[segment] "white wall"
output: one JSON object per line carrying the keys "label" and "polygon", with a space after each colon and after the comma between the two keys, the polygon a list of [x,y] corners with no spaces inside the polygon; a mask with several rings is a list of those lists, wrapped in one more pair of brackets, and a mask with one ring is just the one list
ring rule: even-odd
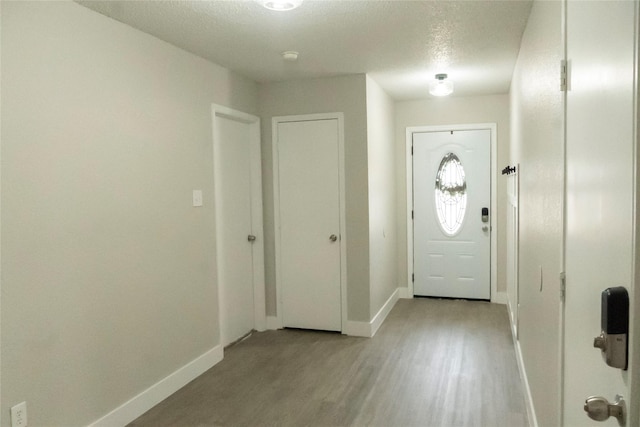
{"label": "white wall", "polygon": [[559,293],[562,249],[563,217],[563,107],[560,86],[560,62],[563,56],[561,2],[535,1],[522,41],[520,53],[514,72],[511,89],[511,164],[520,163],[519,243],[520,337],[519,341],[539,426],[560,425],[559,397],[559,354],[560,306]]}
{"label": "white wall", "polygon": [[[30,425],[86,425],[218,344],[217,288],[215,283],[211,116],[212,102],[255,114],[257,102],[256,84],[213,64],[71,2],[2,2],[2,166],[2,311],[2,393],[1,424],[9,426],[9,407],[27,400]],[[204,208],[191,208],[191,189],[204,189]]]}
{"label": "white wall", "polygon": [[[510,133],[509,110],[509,96],[505,94],[498,95],[467,97],[436,98],[414,101],[396,102],[396,129],[395,134],[396,152],[397,217],[398,267],[398,285],[406,288],[408,284],[407,267],[407,232],[406,161],[406,127],[480,123],[497,123],[498,170],[502,170],[510,160],[508,155]],[[506,211],[507,207],[506,188],[506,180],[499,175],[497,185],[498,226],[497,235],[498,273],[497,292],[506,292],[506,239]]]}
{"label": "white wall", "polygon": [[369,224],[366,89],[366,76],[363,74],[340,77],[304,80],[259,85],[259,105],[261,119],[265,247],[266,295],[268,316],[275,316],[277,312],[275,276],[275,260],[272,151],[272,117],[279,116],[334,112],[344,112],[346,187],[347,278],[348,320],[355,321],[370,321],[369,296]]}
{"label": "white wall", "polygon": [[397,288],[397,254],[396,223],[395,146],[394,136],[395,108],[394,102],[373,79],[367,76],[366,87],[368,154],[369,232],[370,288],[370,318],[374,317]]}

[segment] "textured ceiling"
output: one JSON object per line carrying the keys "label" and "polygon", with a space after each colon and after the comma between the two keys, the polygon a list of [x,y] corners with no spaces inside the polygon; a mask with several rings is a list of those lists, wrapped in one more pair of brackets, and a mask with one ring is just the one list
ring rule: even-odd
{"label": "textured ceiling", "polygon": [[[298,9],[287,12],[276,12],[265,9],[255,1],[159,1],[155,0],[99,1],[91,0],[78,3],[244,75],[258,82],[266,82],[361,73],[368,73],[394,98],[400,100],[426,98],[429,80],[438,72],[447,72],[455,84],[455,96],[503,93],[508,91],[521,39],[531,7],[531,1],[401,1],[306,0]],[[280,53],[289,50],[301,52],[296,63],[284,62]]]}

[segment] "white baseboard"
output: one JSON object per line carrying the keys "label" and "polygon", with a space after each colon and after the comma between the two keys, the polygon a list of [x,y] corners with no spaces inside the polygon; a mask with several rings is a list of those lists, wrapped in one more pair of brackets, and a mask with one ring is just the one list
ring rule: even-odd
{"label": "white baseboard", "polygon": [[280,320],[277,316],[267,316],[266,319],[266,326],[267,330],[273,330],[282,329],[282,324]]}
{"label": "white baseboard", "polygon": [[374,336],[386,318],[397,302],[399,298],[399,289],[396,289],[391,295],[385,303],[371,321],[371,336]]}
{"label": "white baseboard", "polygon": [[509,312],[509,317],[513,340],[515,348],[518,367],[524,390],[525,403],[527,411],[528,421],[530,427],[538,427],[537,419],[534,406],[525,366],[519,341],[517,339],[515,325],[511,322],[512,314],[510,304],[507,304]]}
{"label": "white baseboard", "polygon": [[[403,288],[397,288],[392,294],[370,322],[352,321],[347,321],[343,329],[342,333],[346,335],[364,337],[370,337],[374,336],[400,297]],[[270,330],[282,329],[282,325],[279,318],[275,316],[266,316],[266,327]]]}
{"label": "white baseboard", "polygon": [[496,292],[493,296],[492,294],[491,302],[493,303],[506,305],[508,301],[508,297],[506,292]]}
{"label": "white baseboard", "polygon": [[191,381],[218,363],[223,359],[223,350],[222,346],[216,346],[202,355],[177,370],[101,418],[89,425],[89,427],[103,427],[124,426],[131,422],[177,391]]}
{"label": "white baseboard", "polygon": [[353,336],[364,337],[371,338],[371,326],[370,322],[348,321],[343,329],[342,333],[346,335]]}
{"label": "white baseboard", "polygon": [[369,322],[347,321],[346,326],[343,331],[343,334],[362,337],[373,337],[397,302],[399,298],[400,288],[397,288],[388,299],[371,321]]}
{"label": "white baseboard", "polygon": [[413,298],[413,294],[409,291],[409,288],[405,286],[400,286],[402,287],[398,287],[399,298],[404,299],[411,299]]}

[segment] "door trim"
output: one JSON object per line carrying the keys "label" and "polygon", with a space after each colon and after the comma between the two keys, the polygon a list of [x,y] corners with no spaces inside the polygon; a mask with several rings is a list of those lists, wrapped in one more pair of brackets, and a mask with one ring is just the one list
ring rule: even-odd
{"label": "door trim", "polygon": [[[511,228],[506,230],[507,263],[508,265],[509,253],[511,253],[512,266],[506,265],[511,268],[512,276],[509,276],[509,270],[507,270],[506,281],[508,299],[507,303],[510,316],[510,321],[516,341],[519,340],[519,300],[520,296],[519,283],[519,177],[520,163],[516,164],[516,172],[507,177],[507,196],[508,214],[512,221]],[[513,293],[513,299],[509,298],[509,290],[511,286]]]}
{"label": "door trim", "polygon": [[406,127],[406,144],[405,148],[406,164],[406,191],[407,202],[406,206],[407,218],[407,279],[408,297],[413,298],[414,289],[412,277],[414,267],[413,250],[414,252],[412,212],[413,208],[413,163],[412,148],[413,134],[427,132],[474,130],[490,130],[491,136],[490,150],[491,184],[490,188],[491,210],[490,221],[491,225],[490,242],[491,253],[490,258],[490,288],[491,302],[506,304],[506,293],[497,293],[497,286],[497,196],[497,123],[481,123],[479,124],[467,124]]}
{"label": "door trim", "polygon": [[[260,137],[260,121],[259,117],[216,104],[212,104],[212,132],[213,174],[215,205],[219,206],[218,199],[220,195],[215,190],[215,159],[220,141],[216,139],[216,118],[221,117],[248,124],[250,128],[251,202],[251,220],[252,234],[257,237],[256,243],[252,244],[254,323],[254,329],[261,331],[266,330],[265,280],[262,190],[261,142]],[[219,270],[217,231],[214,232],[216,247],[215,261],[216,269],[215,278],[218,300],[218,315],[219,343],[222,336],[222,322],[220,316],[220,290],[217,271]],[[213,211],[214,219],[214,229],[215,231],[217,216],[215,206]]]}
{"label": "door trim", "polygon": [[[629,402],[639,402],[640,396],[640,380],[637,372],[640,368],[640,328],[638,328],[640,312],[640,192],[640,93],[640,4],[635,2],[635,26],[634,30],[635,46],[634,76],[633,83],[633,107],[635,111],[633,125],[633,171],[634,175],[633,186],[633,218],[632,259],[632,280],[630,284],[630,291],[633,296],[630,305],[630,325],[635,325],[630,328],[629,339],[631,340],[629,362],[633,368],[629,387],[630,393]],[[635,408],[631,406],[627,425],[638,425],[640,421],[640,404],[636,404]]]}
{"label": "door trim", "polygon": [[275,259],[276,292],[277,308],[276,322],[279,328],[283,327],[282,311],[281,263],[280,214],[280,196],[278,142],[278,123],[325,120],[337,119],[338,127],[338,147],[339,165],[338,169],[340,214],[340,278],[341,300],[341,331],[345,334],[347,319],[347,274],[346,251],[347,245],[346,222],[345,159],[344,140],[344,114],[340,112],[335,113],[327,113],[303,115],[282,116],[272,117],[272,124],[273,188],[274,208]]}

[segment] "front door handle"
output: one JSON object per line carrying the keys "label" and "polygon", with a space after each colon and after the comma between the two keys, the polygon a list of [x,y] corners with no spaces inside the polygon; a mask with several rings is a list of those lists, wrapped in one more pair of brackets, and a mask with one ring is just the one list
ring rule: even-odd
{"label": "front door handle", "polygon": [[337,240],[337,235],[333,234],[329,237],[329,238],[331,242],[336,242]]}
{"label": "front door handle", "polygon": [[595,421],[604,421],[611,417],[617,418],[620,426],[624,426],[626,422],[626,404],[622,396],[617,395],[614,403],[610,403],[606,398],[598,396],[589,397],[585,402],[584,409],[588,416]]}

